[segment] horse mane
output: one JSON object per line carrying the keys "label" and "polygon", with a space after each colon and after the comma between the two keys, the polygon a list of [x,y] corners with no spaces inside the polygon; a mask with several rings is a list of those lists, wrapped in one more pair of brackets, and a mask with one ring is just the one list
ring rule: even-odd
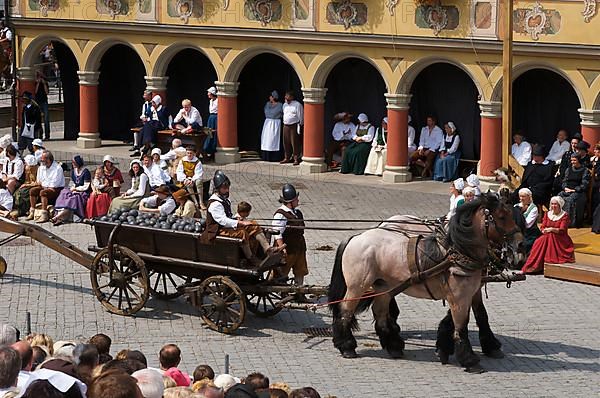
{"label": "horse mane", "polygon": [[478,252],[482,249],[482,241],[473,238],[478,235],[479,225],[474,225],[473,220],[475,215],[478,210],[483,207],[493,211],[501,205],[500,199],[494,194],[487,193],[481,195],[481,197],[466,203],[458,207],[455,214],[449,221],[447,239],[448,244],[453,247],[462,254],[471,255]]}

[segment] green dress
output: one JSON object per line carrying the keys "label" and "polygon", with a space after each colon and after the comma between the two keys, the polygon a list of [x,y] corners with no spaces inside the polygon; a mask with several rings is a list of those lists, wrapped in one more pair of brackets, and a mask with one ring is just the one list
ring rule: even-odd
{"label": "green dress", "polygon": [[[363,175],[364,173],[371,148],[371,142],[356,142],[354,141],[346,147],[342,162],[341,173],[345,174],[352,173],[356,175]],[[365,126],[359,125],[356,132],[356,136],[361,137],[368,134],[369,129],[373,127],[369,124]]]}
{"label": "green dress", "polygon": [[[117,197],[113,199],[109,208],[109,213],[118,209],[136,209],[143,198],[150,196],[151,189],[147,175],[143,173],[138,176],[132,178],[132,188],[128,192],[136,196]],[[143,186],[143,195],[142,192],[142,184]]]}

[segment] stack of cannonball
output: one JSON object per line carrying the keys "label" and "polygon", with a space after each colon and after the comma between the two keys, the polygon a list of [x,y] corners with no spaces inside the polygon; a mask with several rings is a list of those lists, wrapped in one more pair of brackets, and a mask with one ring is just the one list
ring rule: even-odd
{"label": "stack of cannonball", "polygon": [[161,215],[153,213],[141,212],[137,210],[121,209],[117,209],[104,216],[96,219],[104,222],[119,223],[144,227],[168,230],[182,231],[186,232],[199,233],[203,231],[205,224],[205,219],[184,218],[173,215]]}

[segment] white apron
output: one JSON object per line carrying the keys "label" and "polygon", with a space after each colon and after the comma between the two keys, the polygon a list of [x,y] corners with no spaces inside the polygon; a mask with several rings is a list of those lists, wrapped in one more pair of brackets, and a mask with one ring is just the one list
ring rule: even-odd
{"label": "white apron", "polygon": [[381,176],[384,170],[387,158],[387,149],[381,149],[380,151],[376,151],[374,147],[373,147],[370,152],[364,174],[368,174]]}
{"label": "white apron", "polygon": [[264,123],[261,136],[261,151],[279,151],[280,149],[281,119],[271,119],[267,118]]}

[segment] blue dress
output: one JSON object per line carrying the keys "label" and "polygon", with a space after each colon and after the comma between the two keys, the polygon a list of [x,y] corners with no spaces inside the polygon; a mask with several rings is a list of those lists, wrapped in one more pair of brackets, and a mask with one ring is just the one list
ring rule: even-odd
{"label": "blue dress", "polygon": [[442,159],[438,155],[435,162],[433,179],[437,181],[442,181],[446,182],[454,180],[456,178],[456,174],[461,154],[460,147],[460,140],[459,135],[456,133],[451,136],[444,134],[444,147],[447,152],[450,149],[456,139],[459,139],[459,147],[455,152],[448,154]]}
{"label": "blue dress", "polygon": [[[88,184],[88,189],[84,191],[78,191],[72,192],[68,186],[62,189],[56,201],[55,206],[56,210],[66,209],[70,210],[81,219],[85,218],[87,200],[88,200],[91,188]],[[86,181],[89,183],[91,182],[91,174],[87,168],[85,168],[78,177],[73,169],[71,172],[71,180],[74,184],[75,187],[80,187],[84,185]]]}
{"label": "blue dress", "polygon": [[147,122],[143,125],[141,133],[142,135],[142,144],[149,144],[157,142],[157,135],[158,131],[167,128],[169,124],[169,112],[165,106],[161,106],[156,112],[157,114],[158,120],[151,120]]}

